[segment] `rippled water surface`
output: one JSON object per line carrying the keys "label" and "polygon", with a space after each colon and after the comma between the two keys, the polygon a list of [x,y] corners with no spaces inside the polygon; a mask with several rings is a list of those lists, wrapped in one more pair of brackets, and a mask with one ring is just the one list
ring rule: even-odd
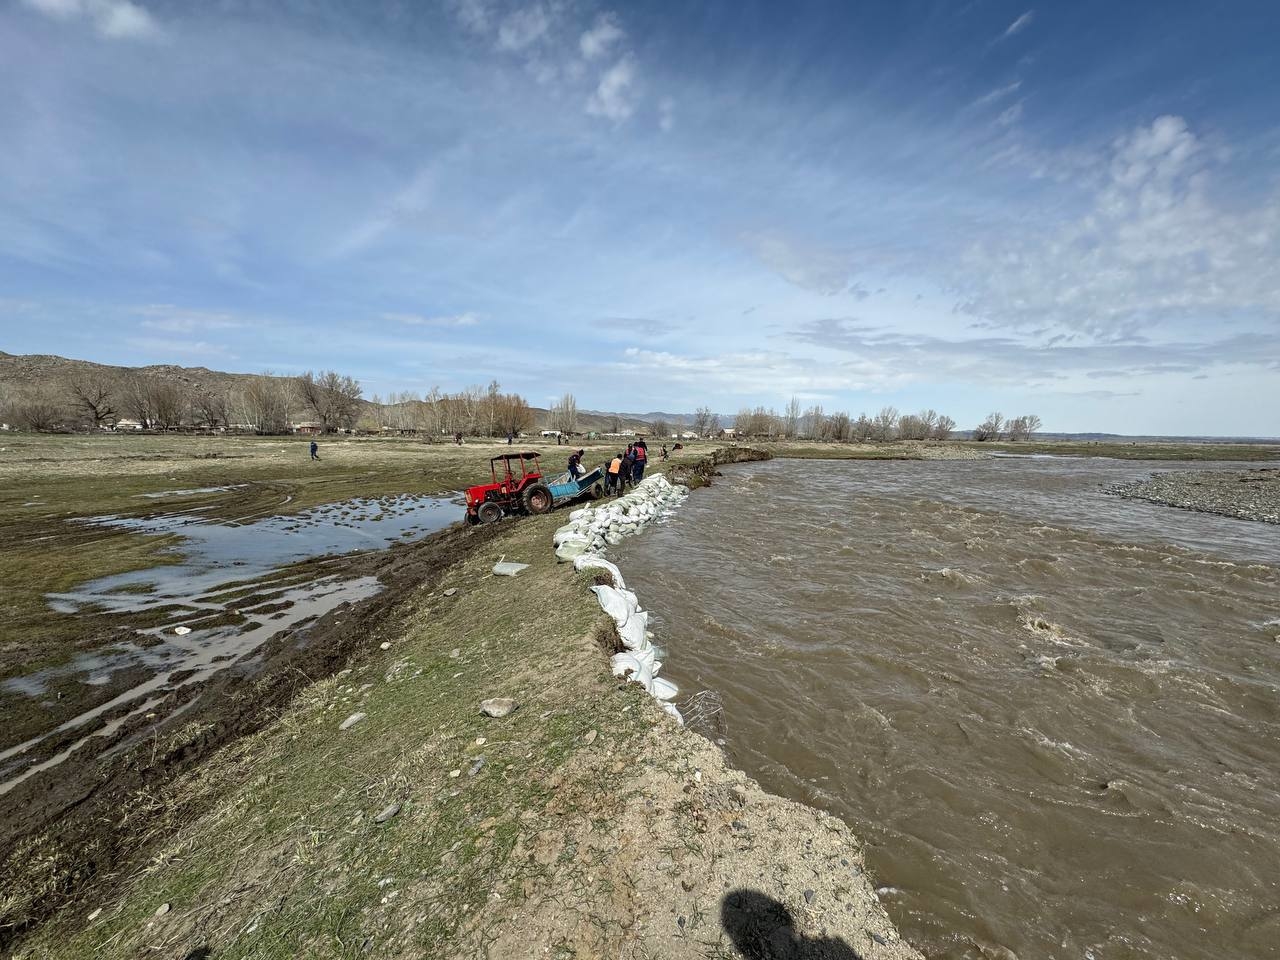
{"label": "rippled water surface", "polygon": [[725,477],[690,499],[677,519],[623,545],[617,554],[628,580],[651,610],[668,657],[664,672],[686,692],[714,688],[724,697],[726,747],[734,761],[772,790],[827,808],[854,824],[865,840],[885,901],[903,933],[933,958],[1260,958],[1280,955],[1280,528],[1117,499],[1100,492],[1110,483],[1145,476],[1152,466],[1097,460],[1005,459],[986,462],[774,462],[727,468]]}

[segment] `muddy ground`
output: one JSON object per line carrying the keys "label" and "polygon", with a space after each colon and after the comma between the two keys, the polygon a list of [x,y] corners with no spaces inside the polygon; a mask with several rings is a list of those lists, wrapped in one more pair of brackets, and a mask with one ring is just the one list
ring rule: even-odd
{"label": "muddy ground", "polygon": [[[89,884],[110,883],[139,865],[134,833],[118,829],[120,811],[133,810],[132,817],[146,817],[137,800],[199,765],[222,747],[277,719],[299,690],[343,667],[351,657],[376,648],[383,637],[396,631],[403,609],[420,591],[431,588],[446,569],[493,536],[494,528],[455,528],[418,543],[348,558],[328,558],[297,566],[294,573],[377,577],[385,588],[377,596],[354,605],[345,604],[313,624],[276,635],[248,659],[225,669],[205,684],[166,693],[151,715],[135,717],[109,738],[95,742],[56,770],[56,776],[39,776],[20,784],[0,800],[0,903],[6,904],[0,932],[0,950],[28,927],[54,913]],[[41,747],[49,754],[84,733],[71,730]]]}

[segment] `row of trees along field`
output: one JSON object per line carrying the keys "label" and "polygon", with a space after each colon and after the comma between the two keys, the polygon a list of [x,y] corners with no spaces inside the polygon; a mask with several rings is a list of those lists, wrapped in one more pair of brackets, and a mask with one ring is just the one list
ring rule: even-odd
{"label": "row of trees along field", "polygon": [[955,427],[955,420],[930,409],[914,414],[900,414],[895,407],[884,407],[875,415],[860,414],[856,419],[843,411],[827,414],[819,404],[803,409],[798,399],[793,398],[781,414],[770,407],[743,408],[734,419],[735,436],[774,439],[804,439],[839,442],[901,439],[920,440],[949,438]]}
{"label": "row of trees along field", "polygon": [[448,394],[435,387],[424,396],[409,392],[392,395],[385,403],[376,395],[365,401],[359,381],[335,371],[308,372],[298,377],[275,376],[269,372],[209,384],[169,375],[102,370],[76,374],[63,381],[0,390],[0,422],[31,431],[103,430],[123,425],[133,429],[231,431],[284,435],[302,426],[325,433],[341,430],[420,432],[429,435],[454,434],[501,436],[531,429],[535,418],[524,397],[502,392],[497,381]]}
{"label": "row of trees along field", "polygon": [[[855,419],[845,412],[826,413],[819,404],[804,409],[797,398],[792,398],[782,413],[761,406],[741,409],[734,420],[733,431],[739,437],[770,439],[805,439],[822,441],[855,442],[901,440],[938,440],[950,438],[956,427],[954,419],[930,409],[904,414],[889,405],[870,417],[863,412]],[[974,440],[1026,440],[1041,427],[1041,419],[1035,415],[1026,415],[1006,420],[1000,413],[992,413],[973,433]],[[694,431],[705,436],[719,432],[719,420],[704,407],[695,414]]]}

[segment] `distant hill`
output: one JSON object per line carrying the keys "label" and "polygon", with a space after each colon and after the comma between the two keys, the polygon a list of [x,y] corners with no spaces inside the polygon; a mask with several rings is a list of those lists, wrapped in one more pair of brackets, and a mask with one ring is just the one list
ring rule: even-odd
{"label": "distant hill", "polygon": [[[0,388],[23,389],[47,387],[62,391],[79,378],[97,378],[118,379],[133,375],[143,375],[173,382],[191,390],[229,392],[257,378],[257,374],[242,374],[211,370],[205,367],[189,367],[167,364],[132,367],[110,365],[52,355],[13,355],[0,350]],[[680,421],[676,416],[661,414],[636,414],[579,410],[577,419],[579,432],[611,432],[615,426],[622,432],[645,432],[657,420],[665,419],[674,426]],[[532,407],[536,430],[551,429],[551,413],[547,408]],[[360,402],[363,410],[373,405],[366,398]]]}

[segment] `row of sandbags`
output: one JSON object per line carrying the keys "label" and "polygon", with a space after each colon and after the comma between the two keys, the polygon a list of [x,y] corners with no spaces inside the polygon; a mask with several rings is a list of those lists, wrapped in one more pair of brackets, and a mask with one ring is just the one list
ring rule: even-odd
{"label": "row of sandbags", "polygon": [[606,570],[612,577],[615,586],[597,585],[591,587],[605,613],[613,619],[625,650],[611,657],[611,668],[614,676],[626,678],[643,686],[648,693],[658,700],[663,710],[679,723],[683,723],[682,715],[672,702],[678,693],[677,685],[658,676],[662,664],[652,643],[652,633],[648,631],[648,613],[641,609],[636,594],[626,589],[621,573],[613,563],[594,555],[581,555],[573,561],[576,570],[593,569]]}
{"label": "row of sandbags", "polygon": [[667,514],[688,495],[688,488],[678,484],[672,484],[660,473],[644,479],[630,492],[618,498],[576,510],[569,514],[569,523],[558,529],[554,535],[557,559],[568,562],[587,554],[599,554],[608,546],[618,545],[624,537],[640,532],[647,524]]}

